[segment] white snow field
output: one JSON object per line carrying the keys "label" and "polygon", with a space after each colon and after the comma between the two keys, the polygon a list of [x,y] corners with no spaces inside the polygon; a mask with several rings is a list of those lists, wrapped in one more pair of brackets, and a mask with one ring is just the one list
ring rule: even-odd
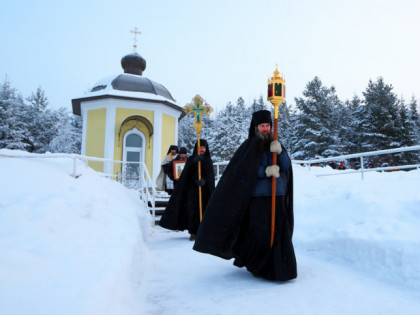
{"label": "white snow field", "polygon": [[298,279],[284,283],[270,282],[254,277],[243,268],[239,269],[226,260],[193,251],[187,232],[173,232],[152,225],[152,218],[136,193],[82,165],[78,165],[79,178],[72,178],[73,161],[67,158],[39,159],[8,158],[3,155],[28,153],[1,149],[0,157],[0,314],[255,314],[420,314],[420,170],[405,172],[367,172],[363,181],[360,174],[319,177],[314,175],[334,170],[314,167],[309,169],[294,165],[295,217],[294,241],[298,265]]}

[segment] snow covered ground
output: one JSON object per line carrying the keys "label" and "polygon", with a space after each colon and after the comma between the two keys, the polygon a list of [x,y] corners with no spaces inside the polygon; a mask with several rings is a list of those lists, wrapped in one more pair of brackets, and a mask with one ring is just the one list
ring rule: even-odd
{"label": "snow covered ground", "polygon": [[[73,167],[71,159],[21,159],[0,157],[0,314],[233,314],[237,313],[246,314],[420,314],[420,171],[381,173],[376,172],[366,173],[363,181],[358,174],[323,177],[315,177],[319,173],[334,172],[330,169],[294,167],[295,181],[295,228],[294,241],[298,265],[298,279],[285,283],[274,283],[255,278],[245,270],[233,266],[232,262],[193,251],[187,232],[172,232],[159,227],[153,228],[150,215],[139,200],[138,195],[80,165],[78,169],[81,176],[76,179],[70,176]],[[26,154],[18,151],[0,150],[0,154]]]}

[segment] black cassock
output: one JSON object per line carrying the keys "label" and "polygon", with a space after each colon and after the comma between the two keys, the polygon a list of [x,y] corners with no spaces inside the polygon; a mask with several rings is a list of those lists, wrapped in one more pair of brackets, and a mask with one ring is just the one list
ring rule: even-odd
{"label": "black cassock", "polygon": [[[196,181],[198,178],[198,163],[194,162],[194,159],[197,155],[197,143],[193,155],[188,158],[180,177],[177,183],[162,217],[159,224],[164,228],[177,231],[182,231],[187,230],[191,234],[196,234],[200,224],[199,211],[199,190]],[[206,179],[205,185],[201,188],[202,194],[202,210],[204,214],[206,206],[215,187],[215,181],[213,165],[210,155],[207,142],[203,139],[200,144],[206,146],[206,152],[203,156],[203,161],[200,162],[201,166],[201,177]]]}
{"label": "black cassock", "polygon": [[284,281],[293,279],[297,277],[297,270],[292,238],[294,224],[293,205],[293,178],[292,167],[286,172],[279,172],[286,184],[286,195],[276,197],[276,212],[274,245],[270,248],[271,222],[271,197],[252,197],[253,191],[263,151],[259,148],[255,137],[251,137],[240,146],[229,163],[212,196],[207,206],[206,212],[198,232],[193,249],[197,251],[214,255],[226,259],[235,258],[234,265],[246,268],[255,275],[266,279]]}

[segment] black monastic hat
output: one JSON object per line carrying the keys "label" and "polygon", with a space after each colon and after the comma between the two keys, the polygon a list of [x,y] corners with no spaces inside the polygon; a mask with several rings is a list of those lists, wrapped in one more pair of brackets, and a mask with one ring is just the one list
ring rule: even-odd
{"label": "black monastic hat", "polygon": [[[210,158],[211,156],[209,148],[208,143],[205,139],[200,139],[200,146],[202,146],[206,147],[206,151],[204,155],[209,157]],[[193,156],[197,155],[197,146],[198,142],[196,142],[195,145],[193,152]]]}
{"label": "black monastic hat", "polygon": [[262,110],[255,112],[252,114],[252,118],[249,130],[249,138],[255,136],[255,128],[260,124],[265,123],[269,123],[272,128],[272,123],[271,112],[267,110]]}
{"label": "black monastic hat", "polygon": [[169,149],[168,150],[167,154],[168,154],[172,151],[170,150],[176,150],[176,154],[177,153],[179,152],[178,147],[177,145],[171,145]]}

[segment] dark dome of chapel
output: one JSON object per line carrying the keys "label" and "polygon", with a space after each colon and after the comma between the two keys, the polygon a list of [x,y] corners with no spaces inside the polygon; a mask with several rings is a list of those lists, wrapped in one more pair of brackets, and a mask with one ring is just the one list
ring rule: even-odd
{"label": "dark dome of chapel", "polygon": [[112,78],[111,81],[107,80],[102,80],[95,85],[90,92],[96,92],[110,88],[118,91],[137,92],[148,93],[162,96],[170,100],[175,101],[169,91],[162,85],[147,78],[142,76],[142,74],[146,67],[146,60],[136,52],[134,52],[125,56],[121,60],[121,64],[124,70],[124,73]]}
{"label": "dark dome of chapel", "polygon": [[127,73],[137,75],[142,75],[142,72],[145,70],[146,66],[146,60],[140,55],[136,52],[124,56],[121,60],[121,64],[123,69],[124,69],[124,73]]}

